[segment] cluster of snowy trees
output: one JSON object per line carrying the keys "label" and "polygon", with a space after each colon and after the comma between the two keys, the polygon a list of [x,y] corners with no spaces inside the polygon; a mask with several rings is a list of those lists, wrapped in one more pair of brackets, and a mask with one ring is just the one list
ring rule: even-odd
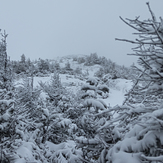
{"label": "cluster of snowy trees", "polygon": [[[68,91],[62,84],[57,70],[55,70],[51,80],[47,83],[40,82],[40,86],[36,88],[33,87],[33,76],[24,79],[23,83],[15,86],[13,78],[13,66],[7,55],[6,33],[1,33],[2,38],[0,44],[0,63],[1,67],[0,72],[0,162],[28,163],[32,162],[41,163],[49,163],[53,162],[72,163],[78,162],[79,163],[91,162],[102,163],[108,162],[113,163],[118,163],[122,162],[129,163],[144,163],[148,162],[155,163],[159,163],[163,162],[163,97],[163,19],[157,20],[148,3],[147,4],[148,8],[151,15],[151,19],[141,21],[139,17],[133,20],[129,19],[125,20],[121,18],[125,23],[137,31],[135,34],[139,36],[135,41],[122,39],[117,40],[130,42],[137,45],[132,55],[139,55],[139,63],[141,67],[133,67],[139,72],[139,76],[134,81],[133,87],[129,92],[122,106],[116,106],[112,108],[101,100],[107,97],[109,92],[108,86],[98,78],[89,78],[79,91],[75,93]],[[22,55],[22,64],[26,64]],[[46,95],[46,98],[42,98],[41,94]]]}
{"label": "cluster of snowy trees", "polygon": [[[66,64],[65,62],[65,66],[63,67],[60,66],[60,62],[52,60],[44,59],[46,60],[38,58],[40,59],[33,61],[31,61],[28,57],[28,60],[24,54],[20,56],[22,57],[21,58],[20,61],[12,61],[10,62],[12,69],[13,72],[18,76],[26,75],[31,76],[32,73],[35,76],[46,76],[51,73],[52,73],[56,70],[63,74],[68,74],[73,75],[78,74],[82,74],[82,69],[78,67],[76,69],[72,69],[70,64],[68,60]],[[113,79],[120,78],[131,79],[137,75],[138,73],[139,72],[135,69],[133,69],[130,67],[121,66],[104,57],[100,57],[95,53],[93,53],[88,56],[74,57],[72,57],[74,62],[76,60],[80,67],[81,62],[82,63],[86,66],[92,66],[97,64],[101,66],[101,68],[96,72],[95,76],[102,78],[104,75],[109,74],[111,75]]]}
{"label": "cluster of snowy trees", "polygon": [[46,59],[46,60],[38,58],[40,59],[38,60],[32,61],[28,58],[27,60],[26,57],[23,53],[23,55],[21,55],[21,60],[19,61],[11,61],[11,66],[15,74],[25,74],[29,76],[31,76],[31,73],[32,71],[35,76],[44,76],[42,75],[52,73],[56,70],[59,70],[60,68],[60,66],[58,62],[50,62],[50,60]]}
{"label": "cluster of snowy trees", "polygon": [[105,57],[100,57],[96,54],[98,53],[92,53],[88,56],[78,57],[73,57],[73,61],[77,61],[80,65],[82,63],[86,66],[100,65],[101,67],[95,74],[96,77],[102,78],[104,75],[109,74],[110,74],[111,78],[114,79],[118,78],[131,79],[138,75],[139,73],[136,69],[130,68],[134,65],[131,65],[131,67],[127,67],[119,65],[109,59],[108,59]]}

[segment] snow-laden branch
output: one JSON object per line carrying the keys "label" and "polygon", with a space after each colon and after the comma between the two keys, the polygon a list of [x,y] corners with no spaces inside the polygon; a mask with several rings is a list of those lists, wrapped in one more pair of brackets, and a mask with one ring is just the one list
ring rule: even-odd
{"label": "snow-laden branch", "polygon": [[158,156],[152,157],[146,156],[142,154],[141,157],[149,161],[161,161],[162,163],[163,160],[163,156]]}

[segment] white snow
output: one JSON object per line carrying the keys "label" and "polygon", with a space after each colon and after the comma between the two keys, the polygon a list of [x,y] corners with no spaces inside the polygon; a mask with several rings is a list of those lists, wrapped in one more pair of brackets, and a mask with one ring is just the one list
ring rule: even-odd
{"label": "white snow", "polygon": [[139,155],[141,154],[136,154],[128,153],[121,151],[117,153],[114,153],[113,155],[113,159],[112,163],[140,163]]}
{"label": "white snow", "polygon": [[66,163],[73,162],[71,163],[76,162],[78,162],[81,157],[82,153],[83,152],[79,149],[77,149],[75,148],[76,144],[74,141],[70,140],[65,142],[64,142],[57,145],[52,143],[48,141],[46,143],[46,147],[50,150],[48,150],[49,152],[45,155],[49,156],[53,163],[54,162],[61,162]]}
{"label": "white snow", "polygon": [[47,109],[43,109],[43,113],[44,113],[46,117],[49,117],[49,110]]}
{"label": "white snow", "polygon": [[[123,79],[114,79],[116,80],[109,79],[113,84],[109,85],[102,84],[101,87],[108,87],[109,91],[109,96],[103,100],[100,96],[97,100],[91,99],[85,100],[84,105],[94,107],[98,110],[105,110],[109,107],[113,107],[117,105],[121,105],[125,99],[125,95],[132,87],[132,81]],[[68,141],[64,143],[56,144],[47,141],[46,144],[47,152],[46,156],[50,156],[50,159],[56,162],[59,160],[66,162],[74,162],[78,160],[82,154],[81,150],[75,148],[76,144],[74,141]],[[121,163],[123,162],[128,163],[132,162],[133,163],[138,163],[138,155],[127,154],[124,150],[131,146],[134,140],[129,138],[125,140],[131,140],[120,145],[120,151],[114,153],[113,158],[113,163]],[[64,74],[60,74],[59,76],[64,87],[75,93],[83,87],[87,86],[89,85],[83,85],[86,84],[86,79],[82,79],[78,78],[73,75]],[[21,158],[28,158],[27,162],[28,161],[36,161],[32,153],[33,148],[33,144],[29,142],[25,143],[25,141],[16,151],[20,158],[17,161],[17,163],[22,161],[22,163],[26,160]],[[58,124],[61,127],[65,128],[67,127],[70,134],[77,129],[76,124],[73,124],[70,119],[62,118]],[[101,67],[97,65],[95,66],[82,66],[82,71],[88,72],[91,80],[93,76],[94,78],[94,73]],[[39,85],[40,80],[44,83],[49,82],[53,74],[50,74],[49,77],[34,77],[34,87],[40,86]],[[114,128],[113,132],[116,138],[120,138],[121,136],[120,132],[119,132],[118,128]],[[106,119],[104,118],[98,121],[98,125],[104,125],[103,127],[107,126]],[[43,108],[42,110],[44,115],[46,116],[45,119],[50,116],[51,116],[48,109]],[[4,101],[0,101],[1,104],[9,105],[14,101],[6,101],[2,100]],[[95,144],[98,142],[97,139],[90,139],[89,142],[91,144]],[[151,141],[155,138],[150,135],[144,138],[148,141],[151,140]],[[20,85],[24,81],[20,79],[14,83]],[[46,95],[43,91],[40,98],[46,99]],[[32,138],[37,137],[38,130],[32,136]],[[83,142],[88,141],[81,138],[81,139],[77,140]],[[96,86],[88,86],[94,88],[93,91],[96,91]],[[154,112],[153,115],[156,116],[159,112]],[[138,148],[136,143],[132,148]],[[85,116],[83,116],[83,121],[88,118]],[[4,115],[4,119],[8,119],[7,115]],[[148,146],[150,144],[144,144],[144,147]],[[136,130],[135,133],[130,133],[130,135],[135,134],[136,137]],[[4,126],[0,126],[1,129]],[[16,132],[19,132],[18,128]],[[76,67],[75,63],[73,66]],[[63,65],[64,67],[64,62]],[[67,156],[67,161],[66,159]]]}
{"label": "white snow", "polygon": [[109,97],[107,99],[103,99],[104,102],[105,100],[105,103],[112,107],[117,105],[121,105],[125,99],[125,94],[131,89],[133,84],[131,80],[121,79],[116,79],[116,82],[114,79],[115,83],[115,86],[113,88],[109,88]]}
{"label": "white snow", "polygon": [[84,106],[87,107],[95,107],[93,108],[98,109],[105,110],[105,108],[102,102],[98,101],[94,99],[86,99],[84,102]]}
{"label": "white snow", "polygon": [[[32,161],[34,162],[35,160],[32,153],[33,148],[33,144],[30,142],[23,142],[23,144],[18,148],[16,152],[19,156],[20,158],[25,158],[26,159],[24,160],[24,159],[21,160],[23,162],[21,163],[26,162],[24,161],[26,160],[26,161]],[[17,161],[17,163],[20,162],[20,160],[19,158]]]}

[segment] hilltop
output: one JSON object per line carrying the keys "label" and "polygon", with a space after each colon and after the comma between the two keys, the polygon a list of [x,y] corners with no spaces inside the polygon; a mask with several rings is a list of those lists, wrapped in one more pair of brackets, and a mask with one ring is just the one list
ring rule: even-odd
{"label": "hilltop", "polygon": [[25,55],[22,55],[20,61],[12,61],[11,63],[12,69],[17,76],[25,75],[30,76],[32,75],[37,76],[47,76],[57,70],[60,74],[67,74],[76,75],[80,76],[84,78],[88,76],[95,76],[101,78],[106,75],[109,75],[111,79],[112,78],[132,79],[136,77],[138,74],[136,70],[135,70],[131,67],[127,67],[119,65],[109,59],[108,59],[104,57],[100,57],[95,53],[93,53],[89,55],[70,55],[62,57],[58,57],[55,59],[48,59],[44,60],[40,58],[38,60],[32,61],[30,59],[26,59]]}

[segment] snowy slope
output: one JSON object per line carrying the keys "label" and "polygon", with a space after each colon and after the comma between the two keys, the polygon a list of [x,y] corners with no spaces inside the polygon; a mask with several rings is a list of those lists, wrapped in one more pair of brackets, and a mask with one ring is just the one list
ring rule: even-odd
{"label": "snowy slope", "polygon": [[[109,97],[107,99],[103,99],[104,102],[108,105],[112,107],[116,105],[121,105],[125,99],[125,97],[124,95],[132,88],[132,84],[133,84],[131,80],[121,79],[116,79],[115,82],[115,86],[110,88]],[[61,74],[60,74],[61,81],[63,85],[64,86],[71,90],[75,93],[75,91],[78,91],[85,82],[86,81],[75,78],[73,75]],[[34,87],[38,86],[39,81],[48,82],[50,79],[50,77],[34,77]],[[93,74],[89,75],[92,76],[92,75]]]}
{"label": "snowy slope", "polygon": [[[89,76],[93,77],[95,72],[97,72],[101,67],[100,65],[86,66],[85,67],[84,63],[79,64],[77,61],[73,61],[73,56],[76,56],[74,55],[69,55],[71,56],[60,57],[56,58],[56,60],[60,65],[61,68],[64,68],[66,63],[70,62],[69,63],[71,68],[74,70],[77,68],[81,68],[83,74],[87,73],[88,71],[89,75]],[[81,55],[81,57],[86,57],[83,55]],[[59,61],[62,60],[62,62]]]}
{"label": "snowy slope", "polygon": [[[112,107],[116,105],[121,105],[123,102],[125,98],[124,95],[131,89],[132,85],[132,81],[124,79],[119,79],[111,80],[110,78],[109,90],[110,88],[109,96],[107,99],[103,99],[107,105],[111,106]],[[81,68],[83,73],[84,74],[88,73],[88,76],[86,77],[94,77],[95,72],[96,72],[100,69],[101,65],[85,66],[83,63],[79,65],[77,61],[73,61],[73,56],[58,57],[56,60],[60,65],[61,68],[65,67],[65,64],[69,62],[70,63],[70,67],[75,70],[77,67]],[[60,78],[63,85],[65,87],[68,89],[72,90],[74,93],[78,91],[81,87],[86,82],[85,79],[77,78],[73,75],[64,74],[60,74]],[[49,77],[34,77],[34,87],[35,87],[39,86],[39,82],[42,81],[43,83],[48,82],[53,74],[50,74]],[[20,80],[15,83],[22,83],[22,80]],[[62,60],[62,62],[59,61]],[[83,56],[84,58],[84,55]]]}
{"label": "snowy slope", "polygon": [[121,105],[125,99],[125,94],[132,88],[132,84],[133,84],[131,80],[121,79],[116,79],[115,82],[116,83],[114,87],[112,88],[110,88],[109,97],[106,99],[102,99],[104,100],[106,104],[108,104],[112,107],[117,105]]}
{"label": "snowy slope", "polygon": [[[124,96],[132,87],[132,82],[131,80],[121,79],[116,79],[111,82],[114,82],[114,86],[110,86],[109,89],[110,89],[109,96],[107,99],[103,99],[104,102],[108,105],[112,107],[116,105],[121,105],[123,102],[125,98],[125,96]],[[85,84],[85,80],[81,80],[77,78],[74,77],[74,75],[60,74],[61,81],[63,85],[64,86],[68,89],[72,90],[74,93],[80,89],[83,84]],[[49,82],[50,79],[52,74],[48,77],[34,77],[34,87],[40,86],[39,85],[39,83],[40,81],[45,82]],[[94,72],[95,71],[91,71],[91,68],[90,71],[91,72],[89,76],[92,77]],[[21,80],[20,80],[15,83],[20,83],[23,81]]]}

